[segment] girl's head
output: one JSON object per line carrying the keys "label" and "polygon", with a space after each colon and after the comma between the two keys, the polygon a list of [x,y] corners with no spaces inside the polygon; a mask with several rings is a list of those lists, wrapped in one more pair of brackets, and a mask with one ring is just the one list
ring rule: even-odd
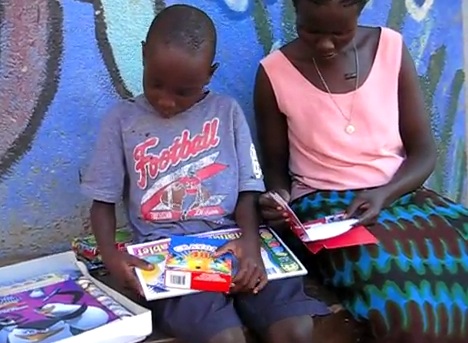
{"label": "girl's head", "polygon": [[315,58],[320,59],[330,59],[336,56],[345,47],[352,41],[355,35],[358,23],[358,18],[361,12],[368,0],[293,0],[296,11],[296,22],[298,37],[303,42],[310,48]]}
{"label": "girl's head", "polygon": [[146,40],[143,44],[143,60],[144,64],[143,81],[143,86],[145,97],[152,106],[161,116],[169,118],[188,109],[203,98],[206,91],[205,87],[209,82],[216,68],[213,63],[216,47],[216,32],[212,20],[202,11],[194,7],[186,5],[173,5],[161,11],[150,26]]}

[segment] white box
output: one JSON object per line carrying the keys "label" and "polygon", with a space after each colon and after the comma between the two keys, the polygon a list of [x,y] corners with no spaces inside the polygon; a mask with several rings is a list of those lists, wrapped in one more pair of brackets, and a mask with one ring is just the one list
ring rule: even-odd
{"label": "white box", "polygon": [[121,294],[115,291],[94,278],[89,274],[83,263],[77,261],[72,251],[48,256],[7,266],[0,268],[0,284],[19,282],[46,274],[54,273],[58,273],[62,271],[70,271],[81,272],[85,277],[89,279],[101,290],[135,315],[134,316],[118,319],[92,330],[84,332],[72,337],[55,341],[59,343],[126,343],[141,342],[152,333],[152,321],[151,312],[145,308],[136,304]]}

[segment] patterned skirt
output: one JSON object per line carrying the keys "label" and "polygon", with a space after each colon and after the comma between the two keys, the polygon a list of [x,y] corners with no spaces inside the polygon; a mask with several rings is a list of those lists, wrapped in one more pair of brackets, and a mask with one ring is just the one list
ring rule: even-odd
{"label": "patterned skirt", "polygon": [[[416,343],[468,343],[468,209],[426,189],[421,189],[404,196],[381,212],[377,223],[368,229],[379,239],[379,244],[321,251],[316,255],[304,254],[304,248],[298,252],[313,272],[317,272],[322,281],[333,288],[347,309],[359,320],[368,321],[376,338],[381,342]],[[307,195],[295,201],[292,206],[302,222],[346,210],[355,195],[353,191],[323,191]]]}

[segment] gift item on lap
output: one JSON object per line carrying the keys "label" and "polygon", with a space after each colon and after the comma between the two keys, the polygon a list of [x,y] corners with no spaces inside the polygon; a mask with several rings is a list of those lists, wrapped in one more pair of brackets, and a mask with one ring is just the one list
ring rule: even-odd
{"label": "gift item on lap", "polygon": [[[104,267],[102,261],[97,245],[94,235],[87,235],[89,236],[75,238],[72,242],[72,250],[75,252],[77,259],[85,264],[88,270],[93,271]],[[125,250],[127,246],[131,244],[132,240],[132,233],[127,229],[117,229],[115,237],[116,243],[116,248],[123,251]]]}
{"label": "gift item on lap", "polygon": [[353,246],[378,243],[377,238],[365,227],[361,225],[357,225],[357,219],[347,219],[344,213],[339,213],[337,214],[328,216],[312,221],[304,223],[307,239],[302,239],[308,250],[315,254],[316,253],[323,249],[330,249],[343,248]]}
{"label": "gift item on lap", "polygon": [[[155,267],[151,270],[135,269],[136,273],[142,287],[146,300],[154,300],[181,296],[200,291],[193,289],[191,280],[193,275],[189,277],[174,271],[169,276],[169,288],[166,279],[166,264],[171,238],[154,241],[133,245],[126,247],[129,253],[145,260]],[[267,227],[261,226],[259,232],[261,247],[261,254],[269,281],[291,277],[307,275],[307,271],[300,261],[284,243],[274,231]],[[223,244],[228,241],[242,237],[242,231],[238,228],[226,228],[192,235],[199,238],[217,239]],[[187,261],[194,267],[200,266],[204,269],[210,269],[212,260],[210,256],[206,255],[201,249],[189,249],[196,253],[189,256],[188,260],[184,257],[183,265],[187,266]],[[231,276],[235,275],[237,266],[235,257],[233,259]],[[228,269],[221,259],[216,269],[223,266],[221,269]],[[184,238],[179,236],[178,240],[190,240],[189,235]],[[175,264],[169,261],[169,265],[180,264],[177,260]],[[198,255],[201,250],[202,255]],[[209,276],[205,273],[204,277]]]}
{"label": "gift item on lap", "polygon": [[281,196],[276,193],[272,193],[273,199],[289,214],[290,226],[295,235],[305,244],[309,251],[315,254],[324,249],[332,249],[348,247],[352,246],[378,243],[377,238],[365,227],[361,225],[356,226],[358,220],[353,218],[346,218],[344,213],[340,213],[320,218],[316,220],[302,223],[287,202]]}
{"label": "gift item on lap", "polygon": [[373,244],[377,244],[378,242],[377,238],[366,228],[363,226],[357,226],[352,228],[344,233],[337,236],[326,239],[309,242],[304,242],[308,250],[315,254],[324,249],[333,249],[342,248],[361,245]]}

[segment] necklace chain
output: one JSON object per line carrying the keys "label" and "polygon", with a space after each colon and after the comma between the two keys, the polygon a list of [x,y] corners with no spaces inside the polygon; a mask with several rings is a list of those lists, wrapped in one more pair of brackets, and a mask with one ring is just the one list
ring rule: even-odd
{"label": "necklace chain", "polygon": [[323,85],[332,101],[342,116],[347,122],[345,129],[346,133],[351,134],[355,132],[355,127],[351,122],[354,109],[356,93],[359,86],[359,80],[360,68],[359,57],[356,45],[355,40],[353,40],[353,48],[355,60],[355,66],[356,74],[355,83],[355,87],[352,99],[350,111],[349,116],[350,117],[346,116],[344,112],[335,99],[329,87],[316,62],[315,58],[313,58],[314,67],[321,81],[322,85]]}

